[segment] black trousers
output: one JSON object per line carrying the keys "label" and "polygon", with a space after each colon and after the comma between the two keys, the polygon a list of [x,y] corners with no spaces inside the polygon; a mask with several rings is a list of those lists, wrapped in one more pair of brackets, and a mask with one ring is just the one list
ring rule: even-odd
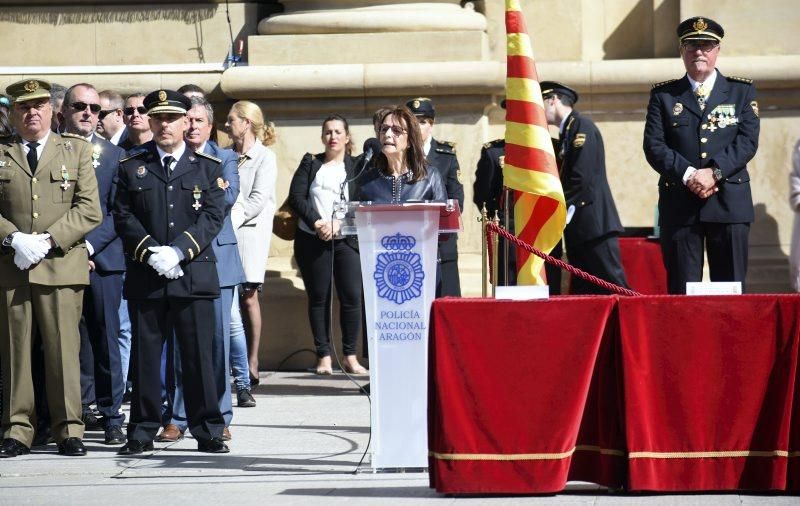
{"label": "black trousers", "polygon": [[82,403],[85,406],[96,400],[98,410],[101,414],[105,425],[121,426],[124,418],[120,410],[125,387],[123,381],[118,334],[120,327],[118,310],[122,295],[123,272],[104,273],[93,271],[90,275],[90,285],[84,292],[83,316],[80,323],[81,347],[80,354]]}
{"label": "black trousers", "polygon": [[[332,259],[331,242],[323,240],[298,228],[294,243],[294,252],[305,286],[308,298],[308,315],[318,358],[330,355],[330,317],[329,313]],[[340,305],[340,319],[342,335],[343,351],[345,355],[356,355],[357,339],[361,332],[362,308],[361,299],[362,285],[359,253],[343,239],[333,240],[333,276]]]}
{"label": "black trousers", "polygon": [[685,294],[686,282],[702,282],[704,259],[704,246],[707,251],[711,281],[740,281],[744,292],[748,259],[749,223],[726,224],[722,223],[697,223],[689,226],[679,227],[661,226],[661,246],[664,263],[667,272],[668,290],[670,294]]}
{"label": "black trousers", "polygon": [[130,421],[128,425],[128,438],[146,442],[153,441],[161,424],[161,357],[165,336],[175,335],[179,344],[188,428],[198,441],[221,437],[224,426],[224,421],[219,409],[212,365],[212,344],[215,322],[213,299],[193,299],[164,298],[149,300],[128,300],[132,329],[132,344],[131,357],[133,384]]}
{"label": "black trousers", "polygon": [[[624,288],[629,288],[622,265],[618,238],[618,234],[613,233],[572,246],[567,243],[567,254],[570,264],[605,281],[618,285]],[[573,276],[570,283],[570,294],[607,294],[611,292],[597,285]]]}

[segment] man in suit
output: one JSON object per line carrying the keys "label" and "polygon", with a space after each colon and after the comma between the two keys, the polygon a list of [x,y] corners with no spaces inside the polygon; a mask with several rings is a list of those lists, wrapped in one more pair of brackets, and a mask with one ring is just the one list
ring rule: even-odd
{"label": "man in suit", "polygon": [[[571,88],[555,81],[541,81],[541,85],[546,120],[548,124],[559,128],[559,146],[557,157],[560,161],[560,176],[567,207],[567,223],[564,233],[564,242],[570,264],[604,280],[626,288],[628,284],[622,267],[618,238],[623,229],[608,183],[605,164],[604,146],[601,134],[593,122],[573,109],[573,105],[578,101],[578,94]],[[570,294],[605,294],[609,291],[574,276],[571,281]]]}
{"label": "man in suit", "polygon": [[[418,119],[423,138],[425,154],[429,165],[438,169],[444,183],[448,198],[457,200],[462,211],[464,204],[464,195],[463,186],[460,180],[460,170],[455,150],[455,143],[437,140],[432,136],[435,119],[435,109],[431,99],[423,97],[408,100],[405,104]],[[457,237],[453,234],[448,236],[443,236],[439,246],[439,259],[441,271],[441,278],[436,292],[436,297],[450,296],[461,297],[461,292],[458,265]]]}
{"label": "man in suit", "polygon": [[98,118],[97,133],[113,144],[118,146],[122,142],[127,139],[127,130],[124,120],[124,100],[120,94],[112,90],[104,90],[99,93],[99,101],[101,108]]}
{"label": "man in suit", "polygon": [[52,434],[62,455],[77,456],[87,454],[82,441],[84,426],[81,418],[78,326],[82,307],[84,286],[89,284],[88,254],[84,241],[84,236],[101,223],[102,219],[90,144],[82,139],[64,137],[50,131],[52,112],[48,82],[31,79],[11,84],[6,91],[14,98],[12,121],[18,136],[4,139],[0,145],[0,235],[3,239],[0,258],[0,358],[2,365],[4,403],[2,417],[3,442],[0,446],[0,457],[14,457],[28,452],[34,436],[34,397],[31,376],[31,342],[33,332],[38,331],[42,341],[45,366],[44,370]]}
{"label": "man in suit", "polygon": [[125,436],[121,427],[125,417],[120,410],[125,386],[122,372],[118,335],[120,326],[118,310],[122,294],[122,283],[125,266],[122,243],[115,230],[111,210],[116,189],[116,171],[126,152],[95,134],[101,108],[99,94],[91,84],[82,83],[73,86],[67,90],[59,117],[67,135],[87,140],[92,144],[92,164],[95,171],[103,216],[103,223],[86,236],[86,245],[89,255],[90,282],[89,289],[84,292],[83,318],[81,322],[81,377],[84,413],[92,402],[96,402],[101,417],[100,424],[105,433],[105,444],[124,444]]}
{"label": "man in suit", "polygon": [[157,90],[147,95],[144,101],[154,139],[121,161],[118,173],[118,187],[113,212],[116,226],[127,254],[127,274],[124,284],[124,294],[128,300],[133,332],[133,392],[127,444],[120,449],[119,455],[133,455],[154,449],[152,443],[161,424],[161,401],[160,360],[165,337],[175,334],[181,359],[188,426],[197,442],[199,452],[228,453],[228,448],[222,440],[224,421],[219,409],[217,391],[213,375],[212,346],[215,323],[213,299],[220,296],[215,254],[210,245],[222,228],[225,212],[224,180],[220,160],[189,150],[183,137],[188,128],[186,113],[191,104],[188,98],[172,90]]}
{"label": "man in suit", "polygon": [[[239,194],[238,158],[235,152],[220,147],[210,139],[213,111],[211,104],[204,98],[193,95],[190,99],[192,107],[186,114],[190,124],[185,136],[189,151],[206,153],[210,157],[220,160],[223,167],[222,179],[219,183],[225,191],[225,217],[222,230],[211,242],[217,261],[217,270],[220,287],[220,297],[213,300],[216,325],[212,343],[212,359],[219,406],[225,422],[223,440],[230,440],[229,427],[233,417],[230,383],[230,321],[235,287],[245,281],[242,265],[230,217],[230,211]],[[178,343],[172,340],[174,347],[172,353],[175,372],[168,377],[174,378],[175,386],[171,404],[171,420],[157,437],[157,441],[176,441],[182,437],[187,425],[181,371],[180,353],[176,352]],[[252,397],[249,391],[243,391],[246,395]],[[239,405],[243,402],[240,392]]]}
{"label": "man in suit", "polygon": [[127,138],[121,139],[118,145],[125,150],[129,151],[150,141],[153,137],[146,108],[144,104],[145,94],[137,92],[127,97],[125,103],[123,110],[123,121],[125,125],[125,131]]}
{"label": "man in suit", "polygon": [[651,91],[644,134],[644,152],[649,163],[659,174],[659,219],[662,252],[667,273],[669,293],[685,293],[686,283],[702,281],[704,245],[708,256],[711,281],[740,281],[743,289],[747,270],[749,230],[754,214],[747,164],[756,154],[760,127],[755,87],[750,79],[724,76],[715,66],[724,32],[719,24],[708,18],[694,17],[681,22],[677,29],[681,57],[687,73],[681,78],[656,84]]}

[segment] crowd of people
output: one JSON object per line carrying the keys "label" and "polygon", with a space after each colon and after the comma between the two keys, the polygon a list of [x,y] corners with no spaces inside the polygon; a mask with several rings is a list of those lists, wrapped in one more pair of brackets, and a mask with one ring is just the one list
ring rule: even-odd
{"label": "crowd of people", "polygon": [[[251,390],[259,382],[258,361],[262,325],[260,303],[276,205],[275,129],[256,103],[236,101],[225,118],[229,147],[217,145],[214,109],[195,84],[126,96],[82,82],[66,89],[36,78],[10,84],[0,102],[0,367],[3,373],[1,458],[27,454],[31,446],[55,441],[62,455],[84,456],[83,430],[103,430],[107,445],[120,445],[121,456],[153,450],[153,442],[176,442],[189,430],[202,452],[228,453],[234,394],[239,408],[256,406]],[[712,280],[745,280],[748,224],[753,220],[747,164],[758,145],[758,107],[750,80],[724,76],[715,69],[723,28],[710,19],[690,18],[678,26],[679,49],[688,74],[682,78],[653,86],[643,142],[648,161],[659,174],[662,245],[671,293],[683,293],[685,282],[701,279],[703,245],[708,247]],[[363,324],[361,271],[356,241],[342,235],[333,208],[341,199],[391,203],[456,200],[463,209],[464,193],[454,144],[433,138],[436,113],[432,99],[421,97],[376,111],[372,120],[379,149],[366,172],[357,172],[364,155],[354,156],[348,120],[331,114],[321,122],[322,152],[305,154],[292,179],[288,201],[298,217],[293,249],[308,295],[308,317],[317,357],[316,374],[332,375],[330,305],[334,283],[339,300],[345,372],[366,374],[355,353]],[[611,283],[627,288],[617,239],[622,227],[608,184],[602,135],[593,122],[573,109],[580,97],[572,87],[555,81],[541,82],[543,118],[560,133],[553,143],[568,209],[564,243],[569,262]],[[473,202],[491,212],[504,211],[502,173],[504,142],[493,141],[484,146],[476,173]],[[456,238],[441,238],[438,252],[436,296],[461,296]],[[571,293],[605,293],[596,285],[574,281]],[[552,293],[560,292],[559,272],[549,271]],[[131,405],[126,432],[121,407],[126,399]],[[513,269],[500,282],[512,284]]]}

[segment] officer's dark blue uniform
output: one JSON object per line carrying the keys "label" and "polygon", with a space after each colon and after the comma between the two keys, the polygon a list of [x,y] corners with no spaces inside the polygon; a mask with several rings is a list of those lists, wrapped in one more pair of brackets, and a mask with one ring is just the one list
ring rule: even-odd
{"label": "officer's dark blue uniform", "polygon": [[[716,79],[710,94],[701,108],[688,77],[656,84],[651,91],[644,136],[644,150],[648,162],[659,174],[659,223],[661,227],[661,241],[670,293],[684,293],[686,281],[702,281],[704,241],[708,252],[711,281],[744,281],[746,276],[749,224],[755,220],[747,164],[756,153],[760,127],[755,87],[750,79],[725,76],[716,70]],[[706,18],[690,18],[679,25],[678,32],[681,41],[710,41],[718,43],[724,33],[721,26]],[[689,167],[696,169],[708,168],[713,170],[718,191],[705,199],[696,196],[684,183],[683,179]]]}
{"label": "officer's dark blue uniform", "polygon": [[[626,277],[622,266],[618,238],[623,229],[607,179],[603,139],[596,125],[589,119],[572,110],[564,121],[556,153],[559,163],[560,177],[567,207],[574,207],[574,212],[564,231],[564,239],[570,264],[602,279],[628,289]],[[552,81],[542,81],[541,86],[544,100],[554,95],[569,106],[577,102],[579,94],[566,85]],[[570,294],[604,294],[608,291],[573,275],[570,284]]]}
{"label": "officer's dark blue uniform", "polygon": [[118,309],[121,301],[125,264],[122,242],[115,229],[111,212],[116,192],[116,178],[119,161],[126,154],[123,150],[94,134],[91,141],[93,145],[93,161],[103,217],[103,223],[86,236],[86,241],[92,248],[90,259],[95,265],[94,271],[90,272],[90,287],[84,293],[83,317],[81,323],[81,371],[82,401],[85,406],[95,399],[106,429],[112,426],[121,427],[125,417],[120,410],[125,387],[123,380],[118,336],[120,325]]}
{"label": "officer's dark blue uniform", "polygon": [[[464,193],[463,186],[460,180],[460,169],[455,150],[455,144],[447,141],[439,141],[431,137],[430,146],[426,159],[431,167],[435,167],[440,173],[448,198],[457,200],[462,211],[464,207]],[[441,270],[441,280],[437,289],[437,297],[446,296],[461,296],[460,280],[458,266],[457,236],[453,234],[449,236],[442,236],[442,240],[439,244],[438,254]],[[421,97],[407,101],[406,105],[414,115],[421,119],[429,118],[432,122],[435,118],[435,109],[432,102],[429,98]]]}
{"label": "officer's dark blue uniform", "polygon": [[[225,210],[225,194],[219,183],[222,177],[222,167],[217,159],[186,149],[170,170],[163,166],[155,140],[142,145],[142,150],[122,160],[118,174],[118,187],[114,210],[115,223],[128,256],[124,295],[128,299],[133,334],[132,357],[133,394],[127,444],[119,453],[134,454],[149,449],[161,423],[160,357],[165,337],[174,333],[179,342],[188,425],[201,451],[226,452],[227,448],[221,440],[224,423],[218,405],[212,367],[211,346],[215,325],[213,299],[219,297],[220,289],[214,252],[210,244],[222,228]],[[153,124],[164,124],[166,115],[184,114],[191,106],[189,99],[174,91],[162,90],[149,94],[144,101]],[[147,263],[151,252],[148,247],[169,246],[180,252],[183,276],[173,280],[161,275]],[[170,123],[183,143],[185,123]]]}

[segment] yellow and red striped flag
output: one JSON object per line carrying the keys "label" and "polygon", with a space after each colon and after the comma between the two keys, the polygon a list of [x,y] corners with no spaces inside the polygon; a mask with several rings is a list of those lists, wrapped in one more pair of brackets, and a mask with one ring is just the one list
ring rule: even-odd
{"label": "yellow and red striped flag", "polygon": [[[514,209],[515,233],[517,237],[548,254],[561,240],[566,220],[566,205],[552,144],[546,121],[542,96],[531,43],[520,4],[520,0],[506,0],[507,62],[505,155],[503,169],[504,185],[515,190]],[[547,284],[544,272],[544,260],[517,247],[517,283],[521,285],[538,285]]]}

